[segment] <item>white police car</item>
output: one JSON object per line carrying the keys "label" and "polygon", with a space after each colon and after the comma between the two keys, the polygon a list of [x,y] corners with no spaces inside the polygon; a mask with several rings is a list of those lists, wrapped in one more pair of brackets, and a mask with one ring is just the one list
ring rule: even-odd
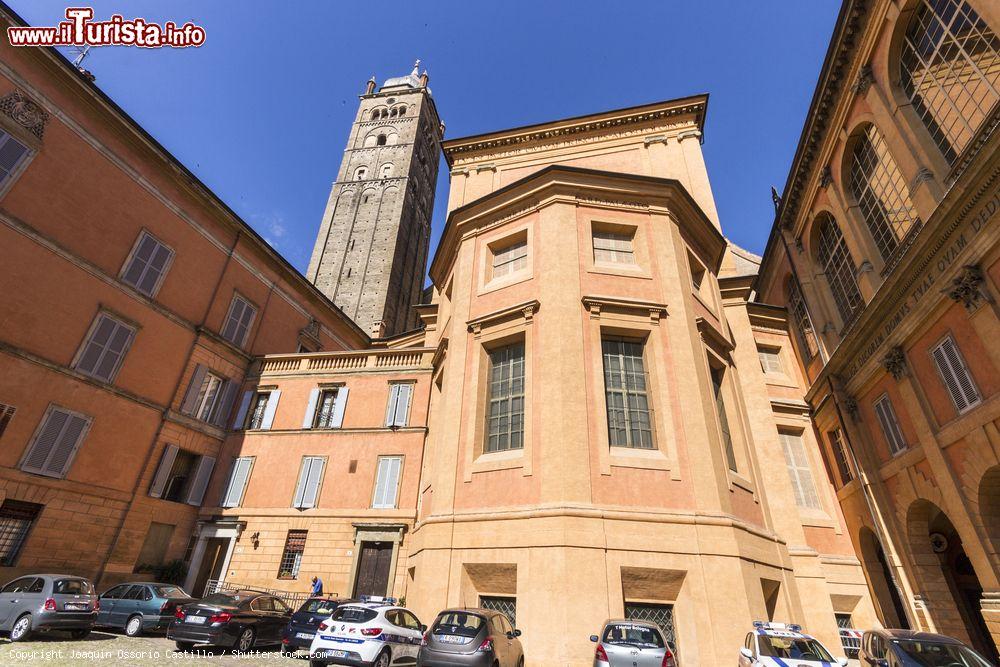
{"label": "white police car", "polygon": [[355,667],[387,667],[391,664],[415,664],[426,626],[422,625],[412,612],[396,605],[396,599],[390,598],[362,596],[362,602],[345,604],[337,608],[329,618],[321,623],[311,644],[309,657],[311,667],[323,665],[349,665]]}
{"label": "white police car", "polygon": [[740,649],[739,667],[830,667],[849,664],[846,658],[834,659],[829,652],[819,641],[808,635],[801,632],[801,627],[793,624],[773,623],[754,621],[754,631],[747,634],[744,647]]}

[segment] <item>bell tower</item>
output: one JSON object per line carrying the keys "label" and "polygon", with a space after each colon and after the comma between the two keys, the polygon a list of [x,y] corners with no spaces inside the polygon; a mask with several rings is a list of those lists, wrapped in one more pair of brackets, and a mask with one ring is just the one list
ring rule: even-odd
{"label": "bell tower", "polygon": [[387,79],[378,89],[374,77],[369,80],[352,127],[338,175],[330,193],[306,276],[356,323],[374,337],[389,336],[417,326],[417,316],[411,307],[420,301],[425,274],[441,141],[444,129],[431,96],[426,69],[421,75],[418,61],[409,75]]}

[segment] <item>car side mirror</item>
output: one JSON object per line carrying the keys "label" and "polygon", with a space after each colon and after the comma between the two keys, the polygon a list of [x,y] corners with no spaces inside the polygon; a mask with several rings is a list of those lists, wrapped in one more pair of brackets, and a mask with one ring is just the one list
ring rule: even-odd
{"label": "car side mirror", "polygon": [[740,650],[740,655],[750,660],[753,660],[753,653],[750,649],[746,647],[742,647]]}
{"label": "car side mirror", "polygon": [[597,635],[591,635],[590,637],[590,641],[595,643],[599,641],[599,639]]}

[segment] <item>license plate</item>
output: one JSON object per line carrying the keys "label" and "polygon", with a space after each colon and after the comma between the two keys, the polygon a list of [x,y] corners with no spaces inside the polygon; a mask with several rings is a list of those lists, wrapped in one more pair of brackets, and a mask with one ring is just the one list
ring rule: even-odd
{"label": "license plate", "polygon": [[89,610],[89,603],[65,603],[64,608],[66,610],[80,611],[81,610]]}
{"label": "license plate", "polygon": [[308,633],[300,632],[296,634],[296,637],[300,639],[311,639],[314,637],[314,633]]}
{"label": "license plate", "polygon": [[203,616],[188,616],[185,621],[192,624],[205,624],[207,618]]}
{"label": "license plate", "polygon": [[326,657],[337,658],[342,658],[347,657],[347,651],[339,650],[326,650],[324,653]]}
{"label": "license plate", "polygon": [[444,643],[459,644],[465,642],[465,638],[455,635],[434,635],[434,639],[439,642]]}

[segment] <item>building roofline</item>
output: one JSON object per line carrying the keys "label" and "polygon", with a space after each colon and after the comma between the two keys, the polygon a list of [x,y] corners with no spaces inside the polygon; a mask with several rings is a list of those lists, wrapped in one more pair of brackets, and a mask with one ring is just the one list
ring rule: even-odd
{"label": "building roofline", "polygon": [[[370,344],[371,340],[367,333],[268,243],[239,215],[111,98],[92,81],[83,74],[61,53],[55,47],[20,47],[35,49],[46,53],[87,92],[97,97],[133,131],[137,134],[186,178],[214,205],[220,208],[236,225],[240,231],[248,234],[266,254],[276,261],[280,269],[287,271],[294,282],[298,282],[343,320],[346,325],[359,335],[365,344]],[[4,1],[0,0],[0,12],[12,25],[25,26],[30,25]]]}

